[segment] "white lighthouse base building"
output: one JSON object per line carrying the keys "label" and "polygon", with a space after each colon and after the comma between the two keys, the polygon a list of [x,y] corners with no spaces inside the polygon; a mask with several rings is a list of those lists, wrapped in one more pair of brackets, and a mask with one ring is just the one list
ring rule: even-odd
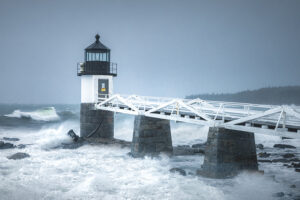
{"label": "white lighthouse base building", "polygon": [[99,99],[108,98],[112,94],[113,84],[112,80],[112,76],[100,75],[87,75],[81,77],[81,97],[80,120],[80,137],[109,138],[113,138],[114,134],[114,113],[109,111],[95,110],[94,106],[95,106]]}

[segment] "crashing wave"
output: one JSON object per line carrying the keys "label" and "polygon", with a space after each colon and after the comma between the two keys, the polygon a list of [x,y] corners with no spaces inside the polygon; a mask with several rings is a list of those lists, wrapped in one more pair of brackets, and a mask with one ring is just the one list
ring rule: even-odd
{"label": "crashing wave", "polygon": [[30,112],[26,112],[19,110],[17,110],[13,111],[13,113],[5,115],[6,117],[21,118],[26,118],[39,121],[55,121],[60,120],[60,117],[58,116],[54,107],[46,107],[48,108],[39,109],[35,111]]}

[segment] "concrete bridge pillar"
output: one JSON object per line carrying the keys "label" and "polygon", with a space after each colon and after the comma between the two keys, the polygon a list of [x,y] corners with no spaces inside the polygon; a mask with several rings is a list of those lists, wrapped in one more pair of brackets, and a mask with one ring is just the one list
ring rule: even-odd
{"label": "concrete bridge pillar", "polygon": [[244,170],[257,171],[258,169],[256,150],[255,142],[253,133],[241,131],[231,130],[223,128],[210,128],[209,130],[206,149],[205,154],[204,164],[202,165],[202,169],[198,171],[198,174],[208,177],[215,178],[224,178],[233,176]]}
{"label": "concrete bridge pillar", "polygon": [[114,136],[114,113],[109,111],[97,110],[94,109],[94,103],[81,103],[80,116],[80,135],[81,137],[102,138],[113,138]]}
{"label": "concrete bridge pillar", "polygon": [[171,135],[170,124],[170,120],[158,119],[149,117],[141,116],[136,116],[134,121],[134,125],[133,138],[131,146],[131,153],[133,157],[142,157],[146,155],[155,156],[161,152],[172,153],[173,151]]}

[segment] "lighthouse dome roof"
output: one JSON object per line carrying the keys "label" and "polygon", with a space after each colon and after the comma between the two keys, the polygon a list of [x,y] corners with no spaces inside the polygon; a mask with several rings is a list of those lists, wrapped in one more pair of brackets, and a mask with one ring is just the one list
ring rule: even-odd
{"label": "lighthouse dome roof", "polygon": [[89,45],[85,50],[110,50],[110,49],[100,42],[100,38],[99,34],[96,34],[95,38],[96,40],[93,44]]}

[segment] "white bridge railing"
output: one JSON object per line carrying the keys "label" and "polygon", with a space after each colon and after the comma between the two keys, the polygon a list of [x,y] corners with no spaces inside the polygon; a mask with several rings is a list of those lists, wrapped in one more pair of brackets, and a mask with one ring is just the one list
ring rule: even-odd
{"label": "white bridge railing", "polygon": [[300,107],[294,106],[279,106],[243,103],[213,101],[209,101],[198,99],[183,99],[171,98],[151,97],[132,95],[124,95],[116,94],[104,98],[100,98],[94,108],[109,111],[134,115],[142,115],[157,118],[184,122],[215,127],[222,127],[230,129],[267,134],[296,138],[300,138]]}

